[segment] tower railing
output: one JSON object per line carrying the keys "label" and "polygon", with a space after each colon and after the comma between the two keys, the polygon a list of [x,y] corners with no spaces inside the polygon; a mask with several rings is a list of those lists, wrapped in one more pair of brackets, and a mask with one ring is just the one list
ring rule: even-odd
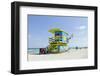
{"label": "tower railing", "polygon": [[65,45],[66,43],[66,41],[63,41],[61,36],[57,36],[55,37],[51,37],[49,38],[49,42],[50,44],[59,45]]}

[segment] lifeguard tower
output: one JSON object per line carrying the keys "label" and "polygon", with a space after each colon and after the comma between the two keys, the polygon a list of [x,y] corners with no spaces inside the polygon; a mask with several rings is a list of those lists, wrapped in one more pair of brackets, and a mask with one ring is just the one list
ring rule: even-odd
{"label": "lifeguard tower", "polygon": [[[54,29],[50,29],[49,32],[53,34],[53,37],[49,38],[49,41],[48,52],[53,53],[63,52],[67,50],[68,46],[68,40],[69,42],[68,33],[64,31],[59,29],[60,28],[52,28]],[[71,39],[71,38],[70,37],[70,39]]]}

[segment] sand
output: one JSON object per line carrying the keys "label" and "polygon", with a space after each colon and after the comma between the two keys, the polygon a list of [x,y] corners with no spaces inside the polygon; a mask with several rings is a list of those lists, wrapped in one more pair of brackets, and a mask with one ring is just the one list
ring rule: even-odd
{"label": "sand", "polygon": [[40,60],[38,61],[43,60],[56,60],[69,59],[83,59],[88,58],[88,49],[86,48],[82,49],[71,49],[66,52],[54,54],[50,54],[38,55],[34,55],[28,54],[28,61],[37,61]]}

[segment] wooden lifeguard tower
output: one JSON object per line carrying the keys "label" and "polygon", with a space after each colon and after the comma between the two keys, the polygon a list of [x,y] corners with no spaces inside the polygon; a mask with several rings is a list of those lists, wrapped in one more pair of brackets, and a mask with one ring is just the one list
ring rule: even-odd
{"label": "wooden lifeguard tower", "polygon": [[[68,48],[68,42],[69,38],[68,37],[68,33],[64,31],[59,29],[60,28],[52,28],[54,29],[50,29],[49,32],[53,34],[53,37],[49,38],[49,41],[48,52],[52,53],[56,53],[66,51],[66,48]],[[70,39],[71,39],[71,38],[70,37]]]}

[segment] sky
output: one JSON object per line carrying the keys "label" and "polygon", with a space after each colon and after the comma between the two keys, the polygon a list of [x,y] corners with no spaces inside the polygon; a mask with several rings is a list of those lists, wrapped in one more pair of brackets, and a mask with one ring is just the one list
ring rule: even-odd
{"label": "sky", "polygon": [[82,47],[87,47],[88,45],[88,17],[74,16],[58,16],[42,15],[28,15],[28,48],[44,48],[48,46],[49,44],[49,42],[48,37],[52,37],[53,35],[49,32],[47,31],[53,28],[58,28],[64,31],[69,33],[69,37],[72,33],[74,35],[72,39],[70,40],[69,47],[77,47],[75,46]]}

